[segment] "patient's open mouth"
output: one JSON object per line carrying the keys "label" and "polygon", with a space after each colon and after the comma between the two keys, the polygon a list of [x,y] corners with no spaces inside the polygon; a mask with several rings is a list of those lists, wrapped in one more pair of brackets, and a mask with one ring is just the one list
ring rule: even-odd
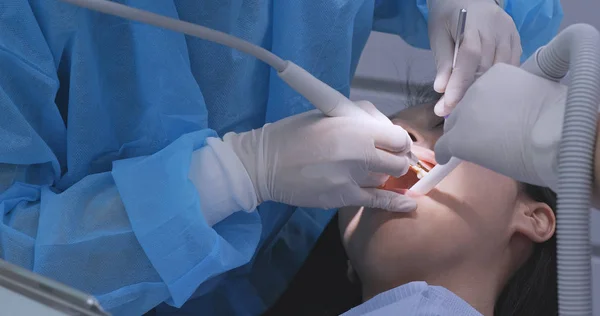
{"label": "patient's open mouth", "polygon": [[[400,191],[407,190],[413,186],[420,178],[419,174],[420,170],[411,166],[408,171],[405,175],[398,178],[390,177],[386,183],[381,188],[392,191]],[[428,171],[436,165],[433,152],[431,150],[414,146],[413,149],[413,153],[419,158],[420,162]]]}
{"label": "patient's open mouth", "polygon": [[413,168],[410,168],[405,175],[398,178],[390,177],[386,183],[381,187],[386,190],[395,191],[407,190],[411,187],[417,182],[418,182],[419,178],[417,174]]}

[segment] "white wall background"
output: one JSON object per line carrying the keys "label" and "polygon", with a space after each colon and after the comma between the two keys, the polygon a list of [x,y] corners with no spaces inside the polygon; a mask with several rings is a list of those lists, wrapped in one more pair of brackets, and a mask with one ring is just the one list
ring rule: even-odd
{"label": "white wall background", "polygon": [[[431,52],[410,47],[397,36],[373,32],[362,55],[353,84],[351,94],[352,99],[364,99],[369,100],[378,106],[383,112],[390,113],[399,110],[403,97],[396,89],[406,80],[425,82],[433,80],[435,73],[435,68]],[[600,20],[597,16],[600,11],[600,0],[563,0],[564,16],[562,28],[574,23],[588,23],[600,29]],[[593,246],[594,300],[594,315],[600,316],[600,211],[593,211],[592,216],[592,229],[591,238]]]}

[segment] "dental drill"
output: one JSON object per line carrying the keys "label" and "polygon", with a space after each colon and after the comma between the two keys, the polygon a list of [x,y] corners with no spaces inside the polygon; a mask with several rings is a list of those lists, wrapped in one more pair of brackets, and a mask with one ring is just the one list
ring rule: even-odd
{"label": "dental drill", "polygon": [[[460,164],[461,160],[453,156],[445,165],[437,165],[427,172],[425,174],[422,178],[409,189],[412,191],[421,194],[427,194]],[[464,33],[466,22],[467,10],[462,8],[459,12],[456,33],[456,38],[454,50],[452,69],[455,69],[459,49],[464,37]]]}
{"label": "dental drill", "polygon": [[[360,117],[368,114],[338,91],[321,81],[299,66],[290,61],[284,60],[267,50],[263,48],[228,34],[195,24],[168,17],[106,0],[61,0],[64,2],[96,11],[160,27],[223,45],[251,55],[264,62],[276,70],[279,77],[293,89],[305,98],[326,116],[335,117]],[[413,153],[409,152],[408,157],[411,167],[420,172],[424,172],[428,170]]]}

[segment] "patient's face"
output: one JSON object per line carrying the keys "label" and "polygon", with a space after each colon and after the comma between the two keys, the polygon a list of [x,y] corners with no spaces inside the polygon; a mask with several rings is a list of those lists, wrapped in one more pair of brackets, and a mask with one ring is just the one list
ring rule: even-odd
{"label": "patient's face", "polygon": [[[473,164],[463,162],[433,190],[428,195],[415,197],[418,207],[414,213],[395,213],[372,209],[356,210],[340,210],[339,221],[343,241],[352,264],[361,279],[367,278],[384,280],[393,278],[404,269],[423,269],[423,271],[443,271],[447,268],[470,260],[484,264],[495,256],[494,251],[503,247],[495,247],[496,243],[504,243],[513,234],[509,232],[510,222],[520,199],[519,184],[511,179]],[[434,163],[433,146],[443,131],[442,121],[435,115],[432,104],[412,107],[401,112],[392,122],[404,127],[412,136],[414,142],[413,151],[420,159]],[[407,188],[418,179],[390,180],[386,186]]]}

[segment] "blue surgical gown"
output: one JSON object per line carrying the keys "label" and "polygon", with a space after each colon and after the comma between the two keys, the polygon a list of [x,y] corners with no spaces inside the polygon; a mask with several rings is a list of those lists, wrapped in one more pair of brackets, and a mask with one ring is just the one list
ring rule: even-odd
{"label": "blue surgical gown", "polygon": [[[311,109],[311,105],[284,84],[269,67],[254,58],[222,46],[150,26],[74,7],[56,0],[6,0],[0,2],[0,208],[4,213],[0,228],[0,257],[96,296],[107,310],[117,315],[139,315],[159,305],[158,313],[171,313],[188,301],[179,312],[206,315],[257,315],[266,309],[281,294],[334,212],[300,208],[274,203],[263,203],[255,213],[239,212],[210,228],[200,213],[199,197],[187,176],[192,151],[202,147],[207,137],[221,136],[228,131],[242,132]],[[372,29],[394,32],[416,47],[428,47],[425,0],[241,0],[163,1],[125,0],[128,5],[211,27],[258,44],[301,66],[347,96],[358,59]],[[558,0],[507,0],[506,9],[515,19],[527,53],[556,33],[562,12]]]}
{"label": "blue surgical gown", "polygon": [[360,305],[344,313],[340,316],[387,316],[391,315],[398,316],[483,316],[477,310],[455,294],[443,287],[430,285],[422,281],[418,281],[408,283],[379,294]]}

